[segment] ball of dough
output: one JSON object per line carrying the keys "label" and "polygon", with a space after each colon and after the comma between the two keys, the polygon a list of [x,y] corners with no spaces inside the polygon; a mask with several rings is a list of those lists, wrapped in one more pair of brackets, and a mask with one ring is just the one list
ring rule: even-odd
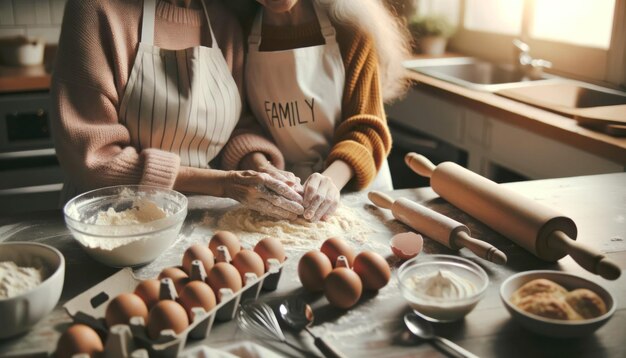
{"label": "ball of dough", "polygon": [[563,287],[552,281],[545,279],[536,279],[526,283],[514,292],[511,298],[511,302],[516,305],[524,298],[528,296],[531,296],[536,294],[543,293],[557,297],[564,297],[568,291]]}
{"label": "ball of dough", "polygon": [[565,297],[566,302],[581,316],[586,319],[598,317],[606,313],[607,309],[604,301],[594,292],[587,289],[577,289],[568,293]]}
{"label": "ball of dough", "polygon": [[516,305],[521,309],[532,314],[547,318],[561,320],[578,320],[582,319],[564,299],[547,293],[539,293],[537,294],[531,295],[521,298]]}

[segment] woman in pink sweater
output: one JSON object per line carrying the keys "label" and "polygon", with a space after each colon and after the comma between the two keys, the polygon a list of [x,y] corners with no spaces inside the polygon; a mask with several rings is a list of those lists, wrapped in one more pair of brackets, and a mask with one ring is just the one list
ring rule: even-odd
{"label": "woman in pink sweater", "polygon": [[[284,159],[276,147],[258,133],[250,116],[242,116],[242,89],[243,53],[241,33],[236,21],[218,1],[182,0],[68,0],[65,12],[52,88],[54,105],[52,125],[59,160],[68,177],[64,190],[64,199],[93,188],[125,184],[157,185],[182,191],[232,198],[272,216],[292,219],[303,213],[302,198],[293,188],[293,176],[279,172],[273,175],[251,171],[224,171],[212,169],[221,157],[225,160],[251,151],[264,153],[273,165],[281,168]],[[222,148],[233,133],[244,140],[220,154]]]}

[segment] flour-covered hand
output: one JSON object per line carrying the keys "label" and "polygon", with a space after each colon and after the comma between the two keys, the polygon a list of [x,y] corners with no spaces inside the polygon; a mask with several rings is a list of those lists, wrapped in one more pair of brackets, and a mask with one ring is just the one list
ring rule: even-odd
{"label": "flour-covered hand", "polygon": [[303,197],[286,183],[275,178],[268,174],[250,170],[242,171],[231,171],[224,182],[224,192],[225,196],[236,200],[249,208],[270,216],[281,219],[295,220],[298,216],[303,214],[304,210],[302,203]]}
{"label": "flour-covered hand", "polygon": [[301,193],[303,192],[303,187],[301,183],[301,179],[292,173],[292,172],[281,170],[275,167],[271,162],[267,161],[266,163],[258,165],[256,170],[260,172],[269,174],[272,177],[286,184],[295,190],[296,192]]}
{"label": "flour-covered hand", "polygon": [[313,173],[304,184],[304,198],[303,202],[304,210],[304,218],[312,222],[318,222],[320,219],[325,220],[334,213],[338,206],[340,199],[340,191],[334,183],[331,178],[319,173]]}

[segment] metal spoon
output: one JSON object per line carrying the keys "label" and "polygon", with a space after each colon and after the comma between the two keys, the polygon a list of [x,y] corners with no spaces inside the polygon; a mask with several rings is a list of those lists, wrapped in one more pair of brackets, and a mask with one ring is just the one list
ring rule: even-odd
{"label": "metal spoon", "polygon": [[328,358],[344,358],[345,356],[329,344],[322,338],[315,335],[309,328],[314,319],[313,311],[309,305],[297,296],[292,296],[280,304],[279,310],[281,317],[287,325],[296,331],[300,331],[303,329],[309,333],[314,339],[315,346]]}
{"label": "metal spoon", "polygon": [[459,346],[451,341],[435,335],[433,327],[429,322],[419,317],[414,313],[407,313],[404,317],[404,321],[409,330],[415,335],[423,339],[443,344],[463,357],[472,358],[479,358],[477,356]]}

